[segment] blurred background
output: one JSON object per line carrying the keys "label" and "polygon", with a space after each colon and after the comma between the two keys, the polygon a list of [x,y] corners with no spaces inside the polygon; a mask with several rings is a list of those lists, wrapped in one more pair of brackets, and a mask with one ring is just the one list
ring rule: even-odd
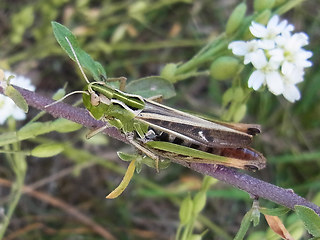
{"label": "blurred background", "polygon": [[[125,1],[54,0],[40,1],[19,0],[15,1],[1,0],[0,5],[0,68],[28,77],[36,87],[37,93],[50,97],[59,89],[66,86],[66,93],[83,89],[85,82],[77,66],[60,47],[53,36],[51,21],[57,21],[68,27],[77,37],[81,47],[104,66],[108,77],[124,76],[131,80],[153,75],[159,75],[165,64],[184,62],[190,59],[208,42],[224,31],[226,22],[230,14],[239,1],[229,0],[193,0]],[[6,239],[105,239],[108,231],[116,239],[174,239],[179,222],[179,204],[188,193],[195,194],[201,185],[202,176],[175,164],[157,174],[155,170],[144,166],[140,174],[136,174],[126,191],[116,200],[106,200],[105,196],[117,186],[121,180],[128,164],[117,157],[116,150],[127,151],[133,150],[129,146],[103,135],[98,135],[89,141],[85,139],[86,128],[66,134],[53,132],[22,143],[22,149],[29,149],[41,142],[54,141],[65,144],[65,150],[57,156],[49,158],[39,158],[31,157],[27,159],[28,168],[24,184],[32,187],[33,191],[22,195],[6,233]],[[299,85],[302,95],[300,102],[292,104],[267,92],[254,94],[248,105],[247,114],[243,122],[262,124],[263,134],[255,138],[254,147],[267,157],[268,165],[266,169],[251,175],[285,188],[290,188],[302,196],[319,203],[320,118],[319,91],[320,82],[319,61],[319,1],[304,1],[302,5],[281,16],[294,24],[297,32],[303,31],[309,35],[310,45],[306,48],[313,51],[313,67],[307,69],[304,82]],[[252,202],[248,194],[218,181],[209,191],[206,208],[196,224],[196,232],[210,229],[203,239],[232,239],[238,230],[243,216],[250,209]],[[169,106],[218,118],[224,110],[221,106],[223,93],[232,85],[227,81],[216,82],[208,76],[188,78],[175,84],[177,95],[164,103]],[[302,225],[296,219],[295,214],[287,214],[283,220],[289,230],[301,231],[302,238],[307,239]],[[0,155],[0,178],[13,182],[15,178],[3,155]],[[250,229],[250,239],[258,239],[269,230],[263,219],[258,227]],[[0,183],[0,207],[8,205],[10,186]],[[30,108],[27,121],[39,112]],[[73,104],[81,96],[73,96],[65,101]],[[274,207],[273,203],[261,200],[261,206]],[[40,121],[53,120],[52,116],[44,115]],[[1,133],[7,131],[7,125],[1,125]],[[26,122],[17,122],[18,129]],[[248,1],[249,13],[252,2]]]}

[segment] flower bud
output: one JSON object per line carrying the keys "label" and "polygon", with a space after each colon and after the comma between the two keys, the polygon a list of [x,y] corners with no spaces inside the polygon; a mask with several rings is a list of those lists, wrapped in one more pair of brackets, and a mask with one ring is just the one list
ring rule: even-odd
{"label": "flower bud", "polygon": [[247,109],[247,108],[246,104],[239,104],[241,105],[237,106],[237,108],[234,113],[233,120],[235,122],[240,122],[244,117],[246,113]]}
{"label": "flower bud", "polygon": [[180,223],[183,225],[187,224],[191,219],[192,215],[193,207],[193,203],[191,198],[189,194],[182,202],[181,205],[179,213]]}
{"label": "flower bud", "polygon": [[31,151],[31,155],[37,157],[41,158],[50,157],[54,156],[60,153],[64,150],[64,148],[63,144],[57,143],[47,143],[39,145],[32,150]]}
{"label": "flower bud", "polygon": [[269,10],[274,6],[275,0],[255,0],[254,3],[254,9],[255,11],[260,12],[264,10]]}
{"label": "flower bud", "polygon": [[79,124],[63,118],[59,118],[59,119],[53,121],[52,124],[52,128],[58,132],[63,133],[71,132],[79,130],[81,127],[82,129],[82,125]]}
{"label": "flower bud", "polygon": [[194,214],[197,214],[201,212],[205,206],[206,202],[206,192],[202,191],[201,191],[197,193],[194,198]]}
{"label": "flower bud", "polygon": [[247,7],[245,3],[240,3],[234,10],[230,16],[226,25],[226,33],[227,35],[231,35],[240,25],[241,24],[246,12]]}
{"label": "flower bud", "polygon": [[160,76],[170,81],[170,82],[174,82],[173,78],[174,78],[177,67],[177,65],[173,63],[168,63],[170,64],[166,64],[164,68],[162,69],[161,74]]}
{"label": "flower bud", "polygon": [[236,74],[239,68],[239,63],[238,59],[230,56],[222,56],[217,59],[211,64],[210,71],[211,77],[217,80],[223,80],[231,78]]}
{"label": "flower bud", "polygon": [[236,87],[234,90],[234,97],[235,101],[240,102],[240,104],[243,100],[244,96],[244,92],[242,88],[240,87]]}
{"label": "flower bud", "polygon": [[272,13],[271,12],[269,9],[267,9],[265,10],[258,15],[254,20],[255,22],[265,25],[267,24],[270,18]]}

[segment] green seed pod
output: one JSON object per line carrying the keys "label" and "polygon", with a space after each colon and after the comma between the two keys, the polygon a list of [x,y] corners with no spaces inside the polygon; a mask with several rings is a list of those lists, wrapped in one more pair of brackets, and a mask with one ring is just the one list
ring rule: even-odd
{"label": "green seed pod", "polygon": [[205,206],[206,202],[206,193],[202,191],[201,191],[197,193],[194,198],[194,214],[197,214],[201,212]]}
{"label": "green seed pod", "polygon": [[222,56],[217,59],[211,64],[210,71],[211,77],[217,80],[224,80],[232,78],[237,72],[239,68],[239,60],[236,58],[229,56]]}
{"label": "green seed pod", "polygon": [[254,3],[254,10],[258,12],[260,12],[264,10],[269,10],[274,6],[275,2],[275,0],[255,0]]}
{"label": "green seed pod", "polygon": [[225,91],[222,97],[222,104],[224,107],[228,105],[226,104],[229,104],[234,98],[234,88],[230,88],[226,91]]}
{"label": "green seed pod", "polygon": [[177,65],[173,63],[168,63],[170,64],[166,64],[164,68],[162,69],[161,74],[160,76],[170,81],[171,82],[175,82],[173,81],[177,67]]}
{"label": "green seed pod", "polygon": [[244,3],[240,3],[234,10],[230,16],[226,25],[226,33],[227,35],[231,35],[240,25],[241,24],[246,12],[247,8],[246,4]]}
{"label": "green seed pod", "polygon": [[191,198],[189,194],[182,202],[181,205],[179,213],[180,223],[183,225],[187,224],[191,219],[192,215],[193,207],[193,203]]}
{"label": "green seed pod", "polygon": [[265,10],[258,15],[254,20],[255,22],[266,25],[268,22],[270,18],[272,13],[271,12],[269,9],[267,9]]}
{"label": "green seed pod", "polygon": [[242,102],[243,101],[244,93],[243,89],[240,87],[238,87],[234,89],[234,97],[235,101],[240,102]]}
{"label": "green seed pod", "polygon": [[274,7],[275,7],[279,6],[283,4],[288,0],[275,0]]}
{"label": "green seed pod", "polygon": [[60,153],[64,150],[64,148],[63,144],[57,143],[46,143],[44,144],[38,145],[38,146],[34,148],[31,152],[31,155],[37,157],[42,158],[51,157],[56,155]]}
{"label": "green seed pod", "polygon": [[55,120],[52,123],[52,128],[57,131],[61,133],[65,133],[80,130],[78,129],[82,128],[82,125],[76,123],[66,119],[62,118]]}
{"label": "green seed pod", "polygon": [[[253,21],[261,24],[266,25],[268,22],[270,18],[272,13],[270,13],[272,12],[268,9],[258,14],[258,15]],[[249,40],[253,38],[253,36],[250,31],[249,28],[248,28],[243,35],[243,40]]]}
{"label": "green seed pod", "polygon": [[247,109],[247,108],[246,104],[242,104],[236,107],[238,108],[236,109],[233,117],[233,121],[236,122],[240,122],[244,117],[246,113]]}

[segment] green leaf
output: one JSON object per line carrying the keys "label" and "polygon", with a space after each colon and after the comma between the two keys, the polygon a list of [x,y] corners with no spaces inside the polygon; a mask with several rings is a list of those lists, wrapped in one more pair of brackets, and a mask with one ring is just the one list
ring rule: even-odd
{"label": "green leaf", "polygon": [[9,87],[6,87],[5,92],[4,92],[6,96],[7,96],[13,100],[17,106],[21,109],[26,113],[28,112],[28,105],[24,98],[23,97],[18,90],[11,86],[7,86]]}
{"label": "green leaf", "polygon": [[252,210],[251,210],[247,212],[243,218],[241,222],[241,225],[239,231],[238,231],[236,236],[235,236],[234,240],[240,240],[244,239],[245,236],[250,226],[251,222],[251,218]]}
{"label": "green leaf", "polygon": [[13,143],[18,141],[17,132],[7,132],[0,134],[0,146],[9,145],[7,144]]}
{"label": "green leaf", "polygon": [[265,208],[261,207],[260,210],[260,212],[266,215],[277,216],[281,216],[289,212],[290,210],[291,209],[284,207],[274,208],[268,209],[270,208]]}
{"label": "green leaf", "polygon": [[130,154],[119,151],[120,152],[117,152],[118,157],[122,160],[124,161],[128,161],[131,162],[131,161],[136,159],[141,155],[134,154]]}
{"label": "green leaf", "polygon": [[63,144],[57,143],[46,143],[44,144],[38,145],[38,146],[34,148],[31,152],[31,155],[37,157],[42,158],[51,157],[57,155],[63,151],[64,149],[64,148]]}
{"label": "green leaf", "polygon": [[313,235],[315,237],[320,237],[320,216],[315,213],[314,210],[311,209],[305,206],[297,205],[295,206],[295,210],[300,219],[302,220],[305,226],[309,233]]}
{"label": "green leaf", "polygon": [[49,132],[52,131],[51,124],[53,122],[43,122],[45,123],[38,122],[34,122],[26,125],[17,132],[17,135],[19,140],[23,140],[34,137],[38,135],[44,134]]}
{"label": "green leaf", "polygon": [[76,37],[74,36],[70,30],[63,25],[53,21],[52,24],[53,31],[56,39],[62,48],[66,51],[70,58],[76,61],[74,54],[66,38],[68,38],[69,41],[72,46],[79,61],[81,66],[86,69],[92,74],[93,78],[97,81],[101,81],[101,76],[102,76],[106,79],[107,77],[104,70],[103,69],[101,64],[93,60],[89,54],[88,54],[79,47]]}
{"label": "green leaf", "polygon": [[126,87],[126,92],[127,92],[139,95],[143,97],[147,98],[155,96],[161,96],[165,99],[171,98],[172,97],[176,95],[173,84],[167,80],[161,77],[157,76],[150,76],[152,77],[141,78],[130,82]]}
{"label": "green leaf", "polygon": [[52,124],[52,130],[54,130],[58,132],[63,133],[71,132],[79,130],[81,127],[82,129],[82,125],[79,124],[63,118],[59,118],[59,119],[53,121]]}
{"label": "green leaf", "polygon": [[[141,159],[141,162],[149,167],[157,169],[156,168],[156,161],[153,159],[149,157],[145,156]],[[158,169],[160,169],[160,170],[168,168],[168,167],[171,163],[172,162],[168,159],[161,159],[158,164]]]}

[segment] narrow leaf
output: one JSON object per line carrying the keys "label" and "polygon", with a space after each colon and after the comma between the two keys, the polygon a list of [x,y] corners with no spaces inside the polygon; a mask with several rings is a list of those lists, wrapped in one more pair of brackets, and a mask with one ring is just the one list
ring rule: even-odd
{"label": "narrow leaf", "polygon": [[54,35],[56,39],[60,45],[67,53],[72,60],[76,61],[74,54],[67,40],[68,39],[73,48],[81,66],[88,70],[96,81],[101,81],[101,74],[106,79],[106,75],[100,63],[94,61],[89,54],[88,54],[80,48],[76,38],[73,34],[68,28],[63,25],[53,21],[52,24]]}
{"label": "narrow leaf", "polygon": [[131,161],[125,174],[123,179],[117,188],[113,190],[110,194],[105,197],[108,199],[112,199],[116,198],[120,195],[121,195],[124,190],[125,190],[133,176],[135,169],[135,160]]}
{"label": "narrow leaf", "polygon": [[240,228],[235,237],[234,240],[240,240],[244,239],[245,236],[250,226],[251,220],[251,218],[252,210],[251,210],[247,212],[243,218],[241,222],[241,224]]}
{"label": "narrow leaf", "polygon": [[320,237],[320,217],[311,209],[305,206],[297,205],[295,206],[295,210],[300,219],[302,220],[305,226],[309,233],[313,235],[315,237]]}
{"label": "narrow leaf", "polygon": [[12,99],[16,105],[26,113],[28,112],[28,105],[26,101],[20,93],[20,92],[15,89],[14,87],[10,86],[8,86],[5,90],[5,95]]}
{"label": "narrow leaf", "polygon": [[64,149],[64,148],[63,144],[57,143],[46,143],[36,146],[33,150],[32,148],[31,155],[33,156],[41,158],[51,157],[57,155],[63,151]]}
{"label": "narrow leaf", "polygon": [[124,161],[132,161],[132,160],[137,158],[137,157],[141,155],[134,154],[130,154],[119,151],[118,150],[117,154],[120,159]]}
{"label": "narrow leaf", "polygon": [[288,240],[294,240],[293,238],[287,230],[283,224],[279,217],[276,216],[264,215],[271,229],[283,239]]}

